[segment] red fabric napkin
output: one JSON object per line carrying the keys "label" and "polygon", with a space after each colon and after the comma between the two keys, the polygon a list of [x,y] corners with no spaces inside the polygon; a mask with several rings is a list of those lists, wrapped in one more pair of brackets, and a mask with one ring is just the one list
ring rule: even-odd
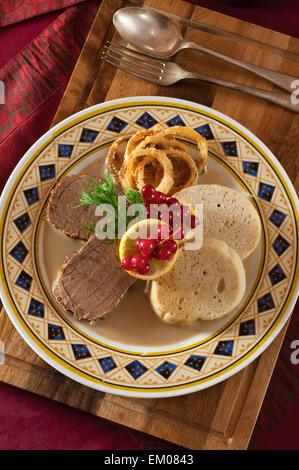
{"label": "red fabric napkin", "polygon": [[[6,44],[0,51],[0,79],[5,82],[6,98],[5,105],[0,105],[0,185],[1,189],[18,161],[30,146],[49,128],[98,7],[101,0],[2,0],[0,7],[0,44]],[[90,415],[0,383],[0,449],[141,449],[170,449],[176,447],[138,432],[127,430]],[[250,443],[249,449],[296,449],[298,445],[294,436],[298,436],[299,411],[298,402],[299,366],[291,362],[292,344],[298,337],[299,308],[294,313]],[[245,16],[246,20],[269,26],[269,18],[276,18],[277,5],[252,9],[243,9],[218,0],[193,0],[193,2],[239,17]],[[276,28],[293,35],[293,18],[299,15],[298,3],[293,0],[288,0],[280,12],[286,20]],[[23,431],[30,428],[30,434]]]}
{"label": "red fabric napkin", "polygon": [[[0,106],[0,155],[6,155],[6,158],[0,158],[0,191],[18,161],[35,140],[49,128],[63,92],[83,45],[100,2],[96,0],[90,0],[75,6],[70,6],[45,28],[41,33],[0,69],[0,78],[5,84],[5,105]],[[73,4],[78,2],[64,0],[64,4]],[[43,105],[50,108],[47,113],[42,109]],[[40,109],[41,114],[35,121],[35,118]],[[41,3],[37,1],[38,12]]]}
{"label": "red fabric napkin", "polygon": [[6,26],[15,23],[53,11],[61,9],[83,2],[85,0],[2,0],[0,7],[0,27]]}

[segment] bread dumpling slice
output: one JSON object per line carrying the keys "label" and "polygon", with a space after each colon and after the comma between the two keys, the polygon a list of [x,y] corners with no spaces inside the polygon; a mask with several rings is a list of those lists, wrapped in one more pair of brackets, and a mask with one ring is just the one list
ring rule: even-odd
{"label": "bread dumpling slice", "polygon": [[249,198],[231,188],[215,184],[210,185],[197,185],[186,188],[174,194],[174,197],[189,202],[193,207],[197,204],[203,204],[203,238],[216,238],[224,241],[236,251],[242,259],[248,257],[254,250],[258,244],[261,234],[261,225],[258,213],[251,202]]}
{"label": "bread dumpling slice", "polygon": [[176,262],[171,270],[165,275],[152,282],[149,297],[154,312],[163,320],[168,323],[186,325],[190,324],[199,319],[206,320],[211,320],[219,318],[231,312],[241,301],[245,293],[246,283],[245,270],[241,259],[237,253],[223,241],[215,239],[205,239],[202,248],[198,250],[189,250],[181,249]]}

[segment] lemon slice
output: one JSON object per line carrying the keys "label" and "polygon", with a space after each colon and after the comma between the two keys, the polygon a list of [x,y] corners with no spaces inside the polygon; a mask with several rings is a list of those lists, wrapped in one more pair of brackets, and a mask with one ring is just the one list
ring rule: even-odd
{"label": "lemon slice", "polygon": [[[133,243],[140,238],[145,239],[151,236],[151,238],[156,238],[157,230],[159,226],[164,226],[169,229],[169,225],[157,219],[144,219],[130,227],[121,239],[119,247],[119,255],[121,263],[125,257],[138,254],[138,250]],[[177,251],[167,260],[160,260],[153,257],[148,258],[147,262],[150,267],[148,274],[140,274],[136,268],[126,271],[131,275],[139,279],[148,280],[154,280],[166,274],[173,266],[177,259],[179,249],[178,246],[178,242],[174,240],[177,245]],[[162,239],[160,243],[164,243]]]}

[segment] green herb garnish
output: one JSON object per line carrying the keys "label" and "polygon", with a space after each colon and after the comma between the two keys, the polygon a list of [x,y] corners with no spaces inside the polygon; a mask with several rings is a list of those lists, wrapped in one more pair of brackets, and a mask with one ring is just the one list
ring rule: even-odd
{"label": "green herb garnish", "polygon": [[138,190],[131,189],[127,189],[126,191],[125,189],[125,196],[129,204],[144,204],[144,199],[140,192],[136,191]]}
{"label": "green herb garnish", "polygon": [[[113,208],[113,210],[107,210],[103,207],[106,216],[110,223],[113,224],[116,234],[118,228],[122,232],[126,231],[126,229],[130,221],[130,218],[127,214],[127,205],[124,206],[120,204],[118,199],[120,195],[117,193],[114,182],[109,174],[106,172],[102,184],[98,182],[95,178],[91,178],[82,190],[81,193],[81,197],[79,203],[76,207],[87,205],[93,205],[97,207],[107,204]],[[125,190],[126,203],[130,205],[135,204],[144,204],[143,196],[136,190],[132,189]],[[95,232],[96,228],[94,224],[90,224],[86,222],[80,226],[92,232]],[[110,242],[114,242],[117,240],[107,240]]]}
{"label": "green herb garnish", "polygon": [[86,222],[78,224],[83,228],[91,232],[95,233],[95,224],[91,223],[90,224]]}

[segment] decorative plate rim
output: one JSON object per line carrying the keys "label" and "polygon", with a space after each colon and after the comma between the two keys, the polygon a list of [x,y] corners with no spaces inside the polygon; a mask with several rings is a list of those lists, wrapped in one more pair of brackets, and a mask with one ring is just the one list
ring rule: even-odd
{"label": "decorative plate rim", "polygon": [[215,117],[235,131],[244,135],[251,143],[265,158],[273,170],[284,182],[283,186],[288,195],[292,207],[294,211],[296,234],[296,242],[298,248],[298,210],[299,206],[297,194],[285,170],[270,150],[250,131],[230,117],[211,108],[192,102],[174,98],[150,96],[138,96],[125,98],[104,102],[81,111],[67,118],[45,133],[25,154],[15,168],[6,184],[1,196],[0,205],[1,222],[0,226],[1,238],[1,276],[0,295],[4,306],[11,320],[18,331],[33,350],[48,363],[60,372],[82,384],[102,391],[119,395],[143,398],[153,398],[175,396],[194,392],[212,386],[238,372],[249,364],[261,354],[281,331],[293,309],[299,293],[298,273],[298,255],[296,261],[292,283],[284,306],[270,328],[259,343],[225,369],[215,374],[212,379],[208,377],[202,379],[195,385],[189,383],[169,388],[168,384],[155,390],[128,386],[124,390],[117,385],[96,379],[90,376],[87,380],[83,371],[82,376],[73,371],[74,368],[63,359],[55,357],[45,346],[40,339],[34,340],[29,329],[13,305],[13,299],[9,299],[9,293],[5,283],[2,257],[7,256],[2,247],[4,224],[4,216],[6,207],[14,193],[13,188],[18,182],[20,173],[26,171],[30,164],[32,156],[59,133],[68,128],[70,123],[75,124],[101,110],[105,112],[109,110],[118,109],[123,105],[143,106],[148,105],[157,106],[169,103],[175,108],[181,108],[203,113],[213,119]]}

